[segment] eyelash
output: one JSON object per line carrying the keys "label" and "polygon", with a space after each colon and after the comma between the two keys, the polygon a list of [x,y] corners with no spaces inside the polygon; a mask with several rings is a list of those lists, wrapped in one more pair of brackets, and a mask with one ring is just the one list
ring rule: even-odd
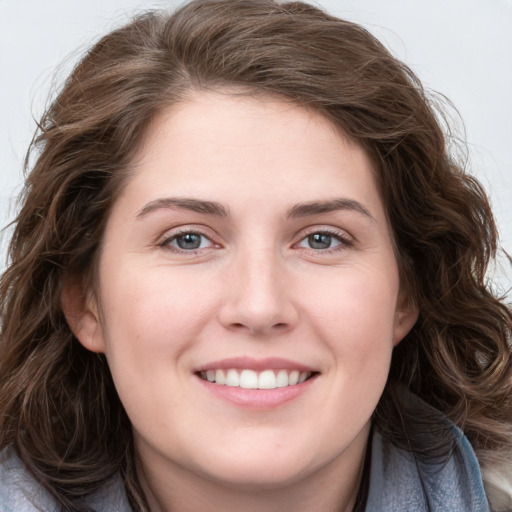
{"label": "eyelash", "polygon": [[190,254],[196,254],[206,249],[205,248],[201,248],[190,250],[184,249],[177,247],[172,247],[171,243],[177,240],[181,237],[188,235],[196,235],[200,237],[208,240],[214,245],[221,245],[213,240],[211,236],[206,235],[197,229],[184,229],[178,231],[167,237],[158,244],[161,247],[167,248],[172,251],[177,253]]}
{"label": "eyelash", "polygon": [[353,238],[348,235],[345,231],[333,228],[329,229],[323,228],[324,229],[312,228],[301,235],[300,240],[293,245],[296,246],[310,237],[314,235],[325,235],[331,237],[339,242],[339,245],[331,248],[322,249],[304,248],[308,252],[316,254],[321,253],[325,254],[338,252],[354,246],[355,242]]}
{"label": "eyelash", "polygon": [[[311,236],[316,235],[325,235],[334,238],[340,244],[332,248],[320,249],[316,249],[309,247],[303,247],[307,251],[315,254],[322,253],[331,253],[341,251],[347,248],[353,247],[355,244],[354,240],[350,237],[344,231],[335,229],[313,229],[301,234],[301,238],[291,246],[296,247]],[[212,237],[207,235],[196,229],[184,229],[178,231],[167,237],[158,244],[158,246],[166,248],[174,252],[184,254],[196,254],[212,247],[201,247],[189,250],[171,246],[171,243],[176,241],[181,237],[188,235],[195,235],[208,240],[212,245],[220,247],[220,244],[215,241]]]}

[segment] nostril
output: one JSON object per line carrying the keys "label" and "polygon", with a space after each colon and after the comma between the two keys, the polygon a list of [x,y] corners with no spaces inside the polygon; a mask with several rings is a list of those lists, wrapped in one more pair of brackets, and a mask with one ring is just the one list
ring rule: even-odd
{"label": "nostril", "polygon": [[[232,327],[239,329],[244,328],[242,329],[247,329],[247,328],[252,331],[257,331],[261,330],[257,328],[253,328],[249,325],[247,325],[243,323],[238,322],[232,324]],[[282,330],[287,328],[289,324],[282,322],[281,322],[270,326],[271,329],[275,329]],[[265,329],[260,329],[263,330]]]}

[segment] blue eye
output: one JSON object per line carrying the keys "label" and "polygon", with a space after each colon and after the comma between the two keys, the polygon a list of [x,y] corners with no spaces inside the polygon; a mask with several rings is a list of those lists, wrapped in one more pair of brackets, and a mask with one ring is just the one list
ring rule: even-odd
{"label": "blue eye", "polygon": [[186,233],[181,233],[174,235],[166,240],[163,244],[171,247],[171,248],[183,251],[192,251],[199,250],[205,248],[210,247],[214,244],[210,239],[203,235],[199,233],[193,232],[188,232]]}
{"label": "blue eye", "polygon": [[335,249],[344,244],[345,240],[341,236],[326,232],[316,232],[310,234],[306,237],[300,241],[299,246],[300,247],[322,251],[323,250]]}

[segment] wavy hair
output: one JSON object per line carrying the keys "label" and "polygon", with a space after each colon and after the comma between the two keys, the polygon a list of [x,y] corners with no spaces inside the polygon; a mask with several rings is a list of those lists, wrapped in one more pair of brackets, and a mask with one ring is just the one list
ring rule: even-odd
{"label": "wavy hair", "polygon": [[13,444],[21,460],[66,511],[87,510],[81,498],[97,490],[108,478],[120,472],[134,510],[148,510],[136,476],[130,423],[117,396],[105,358],[84,349],[70,331],[59,303],[64,280],[78,279],[94,290],[95,263],[108,215],[129,174],[131,163],[149,123],[162,109],[186,99],[189,91],[227,88],[248,94],[280,96],[319,112],[364,149],[372,159],[394,238],[401,279],[419,311],[418,323],[393,353],[389,380],[373,419],[381,431],[391,439],[399,439],[403,420],[397,389],[405,386],[450,417],[468,436],[486,472],[512,444],[511,311],[489,289],[485,272],[497,249],[497,234],[489,204],[482,187],[451,156],[438,112],[413,73],[361,26],[334,17],[302,2],[280,3],[269,0],[195,0],[172,14],[160,11],[139,15],[129,24],[105,36],[82,58],[41,120],[29,154],[36,156],[27,177],[9,249],[10,263],[0,282],[1,341],[0,346],[0,448]]}

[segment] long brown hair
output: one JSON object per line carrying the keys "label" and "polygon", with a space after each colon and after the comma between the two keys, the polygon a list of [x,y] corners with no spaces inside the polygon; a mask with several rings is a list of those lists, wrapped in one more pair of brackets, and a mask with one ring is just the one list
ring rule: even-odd
{"label": "long brown hair", "polygon": [[436,112],[416,76],[361,26],[335,18],[303,2],[279,3],[269,0],[197,0],[172,13],[152,12],[136,17],[130,24],[105,36],[81,60],[41,120],[31,151],[37,155],[27,179],[9,250],[10,263],[0,284],[1,339],[0,350],[0,448],[12,444],[23,462],[65,510],[87,510],[80,499],[98,488],[111,476],[120,472],[135,510],[148,510],[136,479],[130,423],[117,396],[104,356],[86,351],[70,332],[59,303],[64,280],[77,278],[93,290],[95,262],[109,212],[124,184],[148,123],[164,108],[186,98],[188,91],[228,87],[249,94],[278,95],[321,113],[366,150],[374,162],[377,178],[393,232],[402,281],[419,311],[418,323],[394,352],[389,381],[373,419],[383,433],[394,440],[402,429],[397,388],[404,385],[449,416],[467,434],[485,469],[512,445],[512,392],[510,338],[512,312],[489,291],[485,270],[497,251],[497,232],[483,188],[451,156]]}

